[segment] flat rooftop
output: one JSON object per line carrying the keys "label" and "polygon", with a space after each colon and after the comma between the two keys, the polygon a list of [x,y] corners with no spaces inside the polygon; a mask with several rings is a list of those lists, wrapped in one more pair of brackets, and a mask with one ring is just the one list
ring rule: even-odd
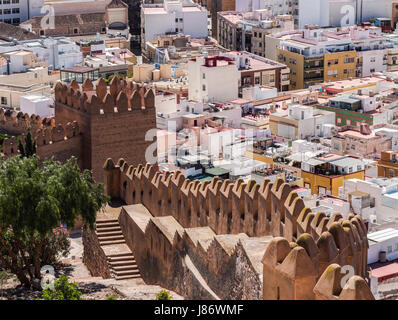
{"label": "flat rooftop", "polygon": [[[162,7],[145,7],[143,6],[142,8],[144,15],[151,15],[168,14],[168,12]],[[195,6],[183,6],[182,9],[183,12],[200,12],[202,11],[199,7]]]}
{"label": "flat rooftop", "polygon": [[390,239],[397,238],[398,238],[398,230],[393,228],[388,228],[386,229],[370,233],[369,232],[367,236],[369,240],[371,240],[376,243],[385,241]]}

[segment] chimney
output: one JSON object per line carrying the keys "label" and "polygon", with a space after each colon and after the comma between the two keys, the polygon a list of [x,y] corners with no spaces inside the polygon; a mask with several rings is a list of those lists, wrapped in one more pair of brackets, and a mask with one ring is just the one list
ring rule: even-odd
{"label": "chimney", "polygon": [[361,123],[360,126],[360,130],[361,134],[366,135],[370,135],[372,132],[370,128],[368,123]]}

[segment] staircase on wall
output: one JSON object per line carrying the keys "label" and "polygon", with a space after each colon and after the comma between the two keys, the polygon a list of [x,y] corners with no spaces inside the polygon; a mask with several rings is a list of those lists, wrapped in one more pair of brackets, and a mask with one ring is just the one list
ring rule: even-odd
{"label": "staircase on wall", "polygon": [[96,234],[100,245],[107,257],[107,261],[111,276],[117,280],[121,280],[141,278],[140,272],[137,265],[134,255],[126,244],[121,228],[117,219],[106,219],[98,220],[97,218],[96,225]]}

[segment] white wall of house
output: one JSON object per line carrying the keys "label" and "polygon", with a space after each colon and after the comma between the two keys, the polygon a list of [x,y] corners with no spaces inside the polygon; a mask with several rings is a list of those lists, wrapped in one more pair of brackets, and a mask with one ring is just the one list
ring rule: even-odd
{"label": "white wall of house", "polygon": [[[368,264],[374,263],[379,261],[379,254],[381,251],[385,251],[387,260],[390,261],[394,260],[398,258],[398,236],[392,236],[390,237],[386,237],[386,239],[376,243],[371,242],[368,250]],[[371,239],[373,234],[379,234],[382,232],[389,233],[391,229],[386,229],[373,233],[368,233],[368,238]]]}
{"label": "white wall of house", "polygon": [[41,117],[41,118],[50,117],[54,116],[54,108],[52,107],[53,101],[49,98],[45,96],[35,95],[20,96],[20,110],[24,113],[31,115],[37,115]]}
{"label": "white wall of house", "polygon": [[387,63],[388,62],[384,61],[384,57],[387,53],[387,50],[371,50],[367,51],[363,51],[357,52],[357,56],[362,58],[363,61],[362,72],[361,76],[364,77],[371,76],[373,73],[378,72],[383,72],[387,70]]}
{"label": "white wall of house", "polygon": [[[177,32],[189,35],[193,38],[203,38],[208,36],[208,23],[207,10],[201,9],[197,7],[186,7],[182,6],[180,7],[168,8],[168,10],[162,10],[162,7],[154,8],[142,8],[142,12],[141,14],[143,21],[143,26],[145,29],[144,37],[143,38],[144,42],[156,40],[159,35],[163,35],[168,32]],[[166,3],[165,1],[165,7],[167,9]]]}
{"label": "white wall of house", "polygon": [[238,98],[238,94],[239,72],[234,64],[222,66],[210,67],[204,66],[204,58],[197,58],[196,61],[188,61],[188,75],[189,85],[188,90],[189,100],[205,102],[225,102],[237,99]]}

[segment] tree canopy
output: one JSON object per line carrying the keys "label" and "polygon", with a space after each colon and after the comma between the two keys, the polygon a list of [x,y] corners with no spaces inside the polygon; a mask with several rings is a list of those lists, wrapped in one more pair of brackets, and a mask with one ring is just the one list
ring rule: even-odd
{"label": "tree canopy", "polygon": [[[5,256],[0,254],[0,262],[13,272],[24,285],[30,286],[33,278],[41,278],[40,271],[43,254],[42,248],[46,238],[61,222],[66,224],[69,228],[73,227],[77,218],[81,217],[84,227],[93,227],[96,219],[96,214],[106,203],[108,199],[104,194],[104,185],[95,183],[89,170],[81,172],[74,157],[63,164],[52,159],[41,162],[35,155],[30,157],[15,157],[5,160],[0,160],[0,248],[9,254]],[[34,273],[30,270],[33,263]]]}

